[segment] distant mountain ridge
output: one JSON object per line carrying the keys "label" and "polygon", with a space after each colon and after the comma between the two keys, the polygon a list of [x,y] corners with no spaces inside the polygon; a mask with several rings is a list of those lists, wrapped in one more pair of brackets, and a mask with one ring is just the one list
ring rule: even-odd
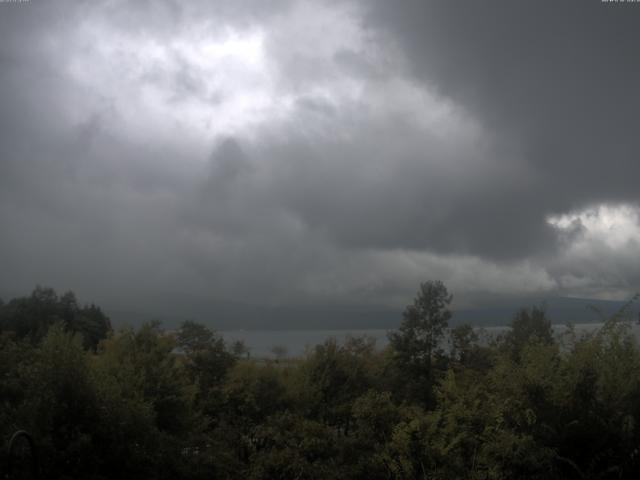
{"label": "distant mountain ridge", "polygon": [[[398,310],[387,307],[339,306],[285,306],[279,307],[259,306],[227,302],[199,302],[189,305],[182,302],[182,307],[165,308],[159,313],[118,310],[107,310],[114,326],[135,325],[154,319],[160,320],[168,328],[176,327],[182,320],[191,319],[201,322],[217,330],[309,330],[332,329],[396,329],[402,320],[402,309]],[[473,308],[453,309],[452,325],[467,323],[476,326],[508,326],[518,309],[534,306],[544,306],[553,324],[582,323],[598,323],[619,311],[628,302],[564,297],[545,298],[524,298],[499,301]],[[640,311],[638,304],[631,304],[626,316],[631,320],[637,320]]]}
{"label": "distant mountain ridge", "polygon": [[[495,305],[471,309],[464,309],[454,313],[452,323],[467,323],[480,326],[502,326],[509,325],[514,315],[519,309],[530,307],[534,305],[544,307],[551,322],[555,324],[568,324],[599,323],[620,311],[627,305],[629,301],[619,301],[579,298],[565,297],[550,297],[548,298],[520,300],[511,300]],[[636,320],[640,311],[638,304],[629,304],[626,313],[629,320]]]}

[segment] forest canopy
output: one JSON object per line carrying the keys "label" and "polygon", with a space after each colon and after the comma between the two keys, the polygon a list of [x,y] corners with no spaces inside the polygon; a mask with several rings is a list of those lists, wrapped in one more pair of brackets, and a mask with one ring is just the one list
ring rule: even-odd
{"label": "forest canopy", "polygon": [[81,306],[72,292],[59,295],[51,289],[38,287],[29,296],[0,303],[0,421],[2,469],[7,465],[7,442],[16,430],[26,429],[36,441],[42,478],[257,479],[530,479],[635,478],[640,471],[640,347],[621,314],[606,321],[601,328],[581,335],[570,327],[562,337],[555,336],[544,309],[537,306],[515,312],[511,329],[498,337],[482,340],[480,332],[468,325],[449,328],[451,296],[442,282],[424,282],[384,348],[377,348],[371,338],[329,339],[298,358],[288,358],[285,351],[273,358],[251,358],[242,344],[231,345],[207,326],[187,320],[175,331],[164,330],[158,322],[113,331],[108,318],[97,305]]}

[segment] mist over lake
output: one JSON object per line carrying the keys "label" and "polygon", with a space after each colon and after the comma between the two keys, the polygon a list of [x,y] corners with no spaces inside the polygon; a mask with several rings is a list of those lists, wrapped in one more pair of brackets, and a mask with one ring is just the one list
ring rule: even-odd
{"label": "mist over lake", "polygon": [[[388,345],[388,330],[380,329],[370,329],[368,330],[250,330],[222,331],[220,333],[227,341],[232,342],[240,340],[245,343],[251,356],[258,358],[272,358],[276,356],[273,351],[274,347],[284,347],[283,356],[294,357],[300,356],[311,352],[315,346],[323,343],[330,338],[342,343],[349,337],[365,337],[374,339],[377,348],[382,349]],[[482,342],[487,343],[499,335],[508,331],[511,327],[475,327]],[[578,337],[602,328],[603,323],[574,324],[573,327]],[[554,336],[560,338],[569,331],[565,325],[553,325]],[[636,339],[640,339],[640,325],[631,322],[628,327]],[[447,349],[447,342],[443,341],[443,347]]]}

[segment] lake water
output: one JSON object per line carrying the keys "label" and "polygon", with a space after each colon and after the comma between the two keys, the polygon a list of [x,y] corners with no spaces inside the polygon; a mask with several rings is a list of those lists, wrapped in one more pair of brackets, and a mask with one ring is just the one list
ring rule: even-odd
{"label": "lake water", "polygon": [[[248,348],[252,357],[274,357],[272,350],[275,347],[284,347],[287,356],[299,356],[304,354],[306,349],[322,343],[331,337],[342,343],[348,336],[357,337],[367,336],[375,339],[377,348],[384,348],[388,342],[387,334],[390,330],[378,329],[367,329],[365,330],[248,330],[224,331],[220,332],[226,341],[242,340]],[[490,338],[506,331],[510,327],[486,327],[477,330],[480,334],[481,342],[487,342]],[[601,323],[575,324],[576,332],[585,332],[592,331],[602,326]],[[567,329],[565,325],[554,325],[554,330],[558,336]],[[640,339],[640,326],[633,324],[632,330],[636,337]]]}
{"label": "lake water", "polygon": [[348,336],[357,337],[367,336],[376,339],[376,346],[383,348],[388,342],[386,336],[388,331],[371,329],[369,330],[276,330],[266,331],[250,330],[224,331],[220,332],[227,341],[242,340],[249,349],[251,356],[256,357],[273,357],[271,349],[276,346],[285,348],[288,356],[298,356],[304,354],[306,349],[322,343],[331,337],[342,343]]}

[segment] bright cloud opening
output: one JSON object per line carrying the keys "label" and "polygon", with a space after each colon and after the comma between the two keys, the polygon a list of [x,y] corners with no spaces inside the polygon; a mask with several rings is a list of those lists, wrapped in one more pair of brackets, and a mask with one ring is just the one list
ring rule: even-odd
{"label": "bright cloud opening", "polygon": [[550,216],[547,221],[551,225],[562,232],[572,234],[574,248],[583,244],[596,241],[613,249],[620,248],[640,242],[640,227],[638,207],[625,204],[621,205],[601,205],[576,212]]}

